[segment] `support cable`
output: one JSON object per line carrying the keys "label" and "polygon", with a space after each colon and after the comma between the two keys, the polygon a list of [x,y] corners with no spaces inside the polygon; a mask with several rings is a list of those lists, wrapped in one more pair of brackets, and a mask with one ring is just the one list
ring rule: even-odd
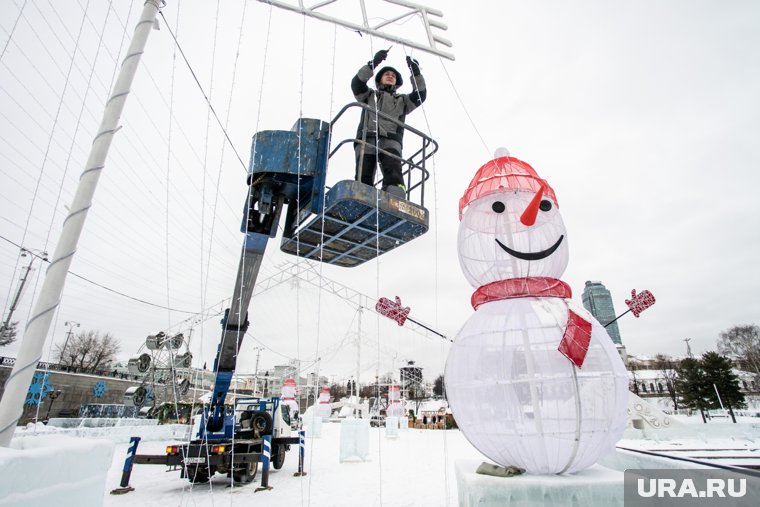
{"label": "support cable", "polygon": [[[32,199],[22,235],[21,244],[25,243],[28,234],[30,223],[35,206],[40,186],[44,176],[52,142],[59,119],[60,114],[64,100],[69,84],[69,79],[81,37],[84,24],[84,16],[83,16],[76,42],[75,49],[73,53],[63,90],[60,95],[58,107],[53,122],[41,165]],[[45,242],[45,248],[47,245],[47,238]],[[19,267],[15,266],[14,272]]]}
{"label": "support cable", "polygon": [[[111,0],[103,24],[100,34],[98,46],[93,61],[79,114],[77,118],[75,130],[72,136],[71,143],[67,152],[67,156],[61,181],[65,181],[71,159],[77,134],[81,125],[81,121],[85,108],[85,103],[91,87],[92,80],[100,51],[103,46],[103,37],[111,10],[112,0]],[[47,250],[48,244],[62,194],[63,185],[61,183],[56,199],[44,244],[43,250]],[[54,339],[50,339],[48,346],[47,356],[48,360],[44,373],[45,377],[49,374],[50,362]],[[60,303],[56,310],[53,322],[53,329],[57,328],[57,323],[60,316]],[[35,278],[33,293],[36,293],[40,278],[41,269]],[[79,42],[79,36],[76,42],[75,49],[72,56],[72,66],[76,55]],[[41,399],[37,406],[37,412],[35,415],[35,422],[39,420],[39,412],[41,404]],[[32,309],[31,304],[27,316],[27,320],[30,318]],[[35,432],[38,427],[35,423]],[[79,35],[81,36],[81,26]]]}
{"label": "support cable", "polygon": [[[317,296],[317,316],[315,358],[316,364],[316,368],[315,377],[316,381],[314,401],[314,405],[316,405],[318,393],[321,363],[320,347],[321,329],[322,291],[319,290]],[[333,119],[333,107],[335,84],[335,67],[337,43],[337,25],[333,25],[333,36],[331,70],[331,82],[329,108],[328,118]],[[318,277],[322,278],[323,270],[324,266],[323,259],[324,248],[325,206],[323,205],[321,211],[320,235],[319,266]],[[327,141],[328,151],[331,144],[332,132],[332,123],[328,129],[328,139]],[[311,494],[312,476],[309,476],[307,495],[308,499],[311,500]],[[309,462],[313,464],[313,444],[309,449]],[[321,195],[323,204],[326,195],[326,188],[321,188]],[[329,170],[329,160],[325,160],[326,167],[325,171]],[[326,173],[323,181],[327,182]]]}
{"label": "support cable", "polygon": [[[53,26],[44,12],[37,4],[33,3],[38,15],[34,15],[34,19],[42,19],[63,52],[68,53],[67,45],[61,39],[57,31]],[[44,42],[33,25],[29,21],[25,13],[24,18],[29,24],[29,28],[35,35],[42,46],[45,52],[50,58],[53,65],[65,76],[65,72],[58,66],[58,57],[53,55],[50,49],[52,45],[48,42]],[[61,18],[60,14],[56,11],[53,4],[50,5],[56,15],[58,21],[71,42],[75,42],[75,38],[69,31],[65,23]],[[94,25],[87,15],[85,10],[85,19],[95,34],[99,32],[98,28]],[[96,74],[95,78],[96,82],[100,84],[102,88],[101,92],[105,95],[109,90]],[[75,62],[75,69],[82,78],[86,77],[84,70]],[[110,57],[116,64],[116,59],[110,52],[105,44],[103,48]],[[109,9],[106,13],[106,18],[108,18],[111,9],[109,4]],[[81,96],[76,98],[84,100]]]}
{"label": "support cable", "polygon": [[[170,311],[195,315],[198,311],[183,310],[157,304],[123,293],[94,281],[87,278],[72,271],[68,271],[68,274],[100,288],[118,295],[132,300],[139,303],[155,307],[161,309],[165,309]],[[21,249],[25,247],[5,237],[0,235],[0,239],[1,239]],[[44,259],[30,250],[26,249],[28,254],[29,253],[39,258],[44,262],[50,263],[50,261]]]}
{"label": "support cable", "polygon": [[[172,52],[172,67],[170,80],[169,99],[169,106],[167,142],[167,153],[165,175],[166,175],[165,208],[165,258],[166,280],[166,289],[167,307],[171,306],[170,275],[170,244],[169,240],[170,218],[170,193],[171,171],[171,164],[173,121],[174,117],[173,112],[175,89],[176,66],[177,46],[175,45]],[[175,32],[179,37],[179,22],[181,11],[181,2],[177,2],[177,13],[175,21]],[[171,326],[171,313],[167,313],[167,321],[170,328]]]}
{"label": "support cable", "polygon": [[72,210],[64,222],[60,240],[57,244],[52,261],[35,306],[34,315],[27,324],[21,349],[11,373],[6,382],[6,389],[0,403],[0,446],[8,446],[20,414],[14,407],[22,399],[32,377],[53,318],[53,312],[58,305],[69,267],[73,258],[98,181],[105,163],[113,135],[118,129],[118,123],[138,64],[154,21],[158,6],[156,0],[146,0],[119,78],[114,86],[114,92],[108,102],[99,131],[93,142],[93,146],[71,206]]}
{"label": "support cable", "polygon": [[[165,215],[165,262],[166,284],[166,295],[167,307],[171,306],[170,263],[170,244],[169,240],[170,220],[170,195],[173,118],[175,90],[176,64],[177,49],[176,44],[172,50],[172,64],[169,93],[169,105],[167,143],[167,152],[165,173],[166,177],[166,185],[164,209]],[[172,392],[174,403],[175,418],[179,421],[179,399],[176,388],[176,375],[173,350],[169,346],[172,384]],[[181,11],[181,2],[178,2],[175,23],[175,32],[179,37],[179,23]],[[167,312],[167,319],[168,327],[172,326],[172,319],[171,312]],[[190,418],[194,412],[195,393],[190,413]],[[182,490],[184,495],[185,487],[183,486]]]}
{"label": "support cable", "polygon": [[[304,75],[305,50],[306,38],[306,16],[302,16],[301,47],[300,83],[299,94],[299,111],[297,123],[298,131],[298,143],[297,154],[298,160],[296,204],[296,217],[300,216],[301,177],[301,173],[303,169],[302,162],[302,134],[303,128],[301,123],[303,115]],[[296,385],[300,379],[301,367],[301,354],[300,350],[301,342],[301,296],[302,294],[300,281],[297,278],[296,285],[296,366]],[[297,277],[300,273],[301,265],[304,261],[298,254],[296,257],[296,269]],[[296,252],[300,254],[300,234],[296,234]],[[301,504],[303,507],[304,501],[303,494],[304,490],[303,483],[300,483]]]}
{"label": "support cable", "polygon": [[[431,161],[433,166],[431,171],[434,197],[433,202],[433,221],[435,252],[434,257],[434,291],[435,311],[434,315],[435,327],[438,328],[439,310],[439,254],[438,197],[437,172],[435,168],[436,155],[433,153]],[[451,487],[448,474],[444,465],[444,488],[446,505],[448,505]],[[443,444],[444,462],[447,466],[449,461],[448,439],[445,431],[443,432]],[[425,106],[421,103],[420,108],[423,115],[428,133],[432,136],[432,130]],[[444,367],[446,358],[445,341],[441,341],[439,345],[441,358],[443,359]],[[413,72],[411,78],[416,86],[416,80]],[[467,112],[468,117],[472,122],[471,118]],[[484,146],[488,149],[484,141]],[[407,56],[412,57],[411,53]],[[476,128],[476,132],[480,135]]]}
{"label": "support cable", "polygon": [[[375,133],[374,142],[374,174],[376,178],[378,169],[383,170],[380,166],[380,127],[379,106],[378,102],[380,97],[379,85],[375,73],[378,69],[373,69],[373,75],[375,79],[375,89],[369,88],[371,94],[374,94]],[[380,210],[380,190],[375,187],[375,257],[374,261],[375,269],[375,299],[379,298],[380,286],[380,265],[379,232],[380,224],[379,220]],[[383,444],[381,432],[378,432],[378,468],[379,502],[382,506],[382,470]],[[380,332],[379,318],[375,317],[375,323],[377,342],[376,348],[379,362]],[[357,162],[357,172],[361,179],[363,175],[364,157],[362,156]],[[370,60],[374,60],[374,37],[370,36]],[[361,336],[361,327],[357,339],[357,350],[360,350]],[[363,134],[366,139],[367,122]],[[357,369],[357,391],[358,389],[358,376],[359,372]],[[385,186],[385,176],[383,172],[383,182]],[[366,19],[366,11],[363,15]],[[373,187],[375,182],[373,177]],[[357,368],[362,367],[358,364]]]}
{"label": "support cable", "polygon": [[[216,188],[212,210],[210,238],[209,239],[209,248],[206,271],[206,292],[208,289],[208,280],[210,269],[211,252],[213,248],[216,219],[217,206],[220,190],[222,169],[224,164],[224,157],[226,144],[222,143],[219,167],[217,173],[217,177]],[[225,120],[223,128],[225,132],[228,127],[232,105],[239,55],[245,21],[246,4],[244,1],[235,57]],[[241,336],[239,328],[236,333],[236,350],[240,350],[240,340],[246,336]],[[216,24],[214,36],[214,56],[216,44],[218,28],[218,23]],[[232,461],[234,464],[235,448],[235,435],[233,431],[233,442]],[[233,386],[233,396],[237,398],[237,382]],[[234,472],[230,477],[230,487],[234,488]],[[219,11],[219,1],[217,1],[217,20]],[[243,314],[248,309],[242,309]],[[241,286],[241,291],[245,288]],[[212,71],[212,80],[213,78],[213,69]]]}
{"label": "support cable", "polygon": [[[82,117],[84,113],[87,97],[91,89],[92,80],[99,55],[103,45],[103,39],[111,10],[112,0],[110,0],[108,9],[100,33],[98,47],[95,54],[82,101],[82,104],[76,122],[74,132],[71,137],[71,143],[67,151],[67,157],[63,169],[63,174],[61,178],[62,183],[59,188],[53,208],[53,214],[50,221],[44,244],[43,250],[47,250],[48,244],[59,206],[63,189],[63,184],[66,180],[77,135],[82,124]],[[77,52],[76,47],[72,57],[72,64]],[[79,44],[79,37],[77,40],[77,49]]]}
{"label": "support cable", "polygon": [[[205,235],[205,213],[206,191],[208,155],[209,134],[212,112],[223,132],[227,135],[225,128],[216,114],[211,102],[213,91],[219,23],[220,0],[217,0],[216,6],[215,21],[211,52],[211,65],[208,88],[208,95],[204,94],[207,104],[207,114],[204,137],[204,151],[202,165],[201,214],[200,233],[200,267],[199,271],[200,277],[200,288],[201,308],[205,308],[208,288],[208,271],[204,274],[204,263]],[[207,432],[204,436],[204,446],[207,456],[210,452]],[[202,325],[200,332],[201,347],[204,342],[205,329]],[[213,494],[213,485],[210,481],[209,488]],[[176,45],[184,56],[178,41]],[[222,335],[226,335],[226,326],[222,331]],[[224,418],[224,409],[222,409],[222,418]],[[233,449],[234,447],[234,434],[233,436]],[[219,366],[217,365],[217,376]],[[196,82],[200,85],[196,77]],[[230,480],[233,480],[231,475]]]}
{"label": "support cable", "polygon": [[12,39],[16,29],[19,21],[23,15],[23,13],[27,3],[27,0],[24,0],[18,15],[16,18],[9,34],[8,40],[6,42],[0,55],[0,62],[4,57],[6,52],[9,44]]}
{"label": "support cable", "polygon": [[[221,184],[221,178],[224,162],[226,143],[222,143],[221,150],[221,154],[217,173],[216,188],[212,210],[209,252],[206,269],[206,288],[209,283],[208,279],[210,268],[211,253],[213,248],[215,233],[215,229],[217,214],[217,210]],[[238,63],[243,34],[243,28],[245,24],[246,9],[247,3],[244,1],[241,17],[241,23],[239,29],[237,45],[234,62],[227,106],[224,128],[227,129],[229,125],[237,74]]]}
{"label": "support cable", "polygon": [[462,99],[443,61],[444,60],[440,60],[443,69],[455,94],[473,129],[476,133],[480,139],[484,147],[488,157],[492,157],[493,153],[484,139],[477,127]]}
{"label": "support cable", "polygon": [[[32,215],[49,154],[52,141],[60,115],[61,107],[70,82],[71,74],[79,47],[84,24],[84,16],[76,39],[63,90],[60,97],[59,104],[49,138],[33,197],[24,231],[22,244],[26,238],[30,220]],[[102,45],[102,39],[105,28],[105,22],[100,35],[99,44],[93,62],[85,93],[82,102],[71,144],[67,152],[67,157],[61,182],[65,181],[77,132],[80,126],[86,97],[90,87],[100,49]],[[59,202],[61,197],[63,185],[62,183],[59,188],[44,243],[43,250],[47,249]],[[40,269],[35,277],[32,294],[36,294],[42,271]],[[26,317],[29,322],[34,305],[30,305]],[[57,306],[53,322],[57,323],[60,307]],[[37,412],[35,416],[35,422],[39,417],[39,411],[42,399],[37,405]],[[48,348],[48,359],[54,341],[50,340]],[[89,0],[82,15],[86,16],[86,11],[89,6]],[[48,376],[49,365],[43,375]]]}
{"label": "support cable", "polygon": [[[216,112],[209,98],[206,94],[184,52],[178,42],[173,32],[169,27],[169,32],[178,48],[183,59],[195,81],[201,93],[206,101],[213,116],[224,133],[225,138],[235,153],[243,169],[247,171],[247,167],[240,156]],[[161,17],[165,19],[162,12],[160,12]]]}

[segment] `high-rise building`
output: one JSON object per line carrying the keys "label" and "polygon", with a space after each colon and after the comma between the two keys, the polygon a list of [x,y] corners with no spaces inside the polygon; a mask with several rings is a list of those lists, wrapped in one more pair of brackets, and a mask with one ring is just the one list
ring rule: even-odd
{"label": "high-rise building", "polygon": [[[586,281],[582,297],[583,306],[603,325],[607,324],[615,319],[616,315],[610,292],[600,281]],[[613,322],[606,329],[612,340],[617,345],[622,345],[620,334],[617,322]]]}

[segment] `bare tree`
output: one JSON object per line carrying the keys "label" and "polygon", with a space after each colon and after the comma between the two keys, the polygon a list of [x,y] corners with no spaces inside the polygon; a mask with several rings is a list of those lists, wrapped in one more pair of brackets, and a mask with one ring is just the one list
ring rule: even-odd
{"label": "bare tree", "polygon": [[55,352],[60,364],[85,370],[102,370],[110,367],[120,349],[120,342],[109,333],[102,334],[98,331],[88,330],[72,336],[66,343],[55,345]]}
{"label": "bare tree", "polygon": [[638,368],[638,364],[629,356],[628,363],[628,368],[631,373],[632,379],[631,383],[632,383],[633,392],[638,396],[640,393],[638,382],[638,376],[637,372]]}
{"label": "bare tree", "polygon": [[720,354],[733,358],[744,368],[751,370],[756,376],[760,377],[760,326],[753,325],[735,326],[721,333],[717,343]]}
{"label": "bare tree", "polygon": [[17,333],[17,329],[18,321],[14,321],[7,324],[0,324],[0,346],[4,346],[9,344],[16,340]]}
{"label": "bare tree", "polygon": [[677,364],[670,356],[662,354],[656,354],[654,364],[659,371],[660,378],[662,378],[665,382],[665,386],[669,396],[673,402],[674,410],[678,410],[678,398],[676,390],[676,380],[678,375],[676,370]]}
{"label": "bare tree", "polygon": [[346,387],[340,384],[335,383],[331,385],[330,384],[329,388],[331,396],[334,401],[338,401],[347,395]]}

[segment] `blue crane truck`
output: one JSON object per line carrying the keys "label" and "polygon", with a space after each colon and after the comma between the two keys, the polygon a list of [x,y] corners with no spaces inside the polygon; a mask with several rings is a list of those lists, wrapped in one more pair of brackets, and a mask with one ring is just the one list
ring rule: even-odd
{"label": "blue crane truck", "polygon": [[[281,244],[281,251],[310,259],[345,267],[357,266],[428,232],[429,212],[424,206],[424,183],[429,176],[424,164],[437,150],[437,143],[416,129],[387,117],[421,138],[421,146],[409,159],[401,159],[407,190],[404,197],[395,196],[354,180],[339,181],[325,193],[328,160],[342,145],[367,143],[367,139],[345,139],[330,152],[331,124],[317,119],[300,118],[289,131],[262,131],[254,134],[247,182],[249,187],[241,230],[245,234],[231,305],[225,312],[222,322],[222,334],[214,364],[215,380],[209,403],[204,407],[192,439],[187,443],[168,446],[164,455],[135,455],[134,462],[140,464],[161,464],[181,468],[181,475],[194,483],[207,482],[215,473],[223,473],[240,483],[250,483],[256,474],[262,451],[262,438],[268,435],[272,438],[271,460],[275,469],[281,468],[290,445],[298,443],[298,436],[291,436],[289,407],[276,397],[260,398],[238,398],[232,408],[225,403],[236,366],[237,356],[249,325],[248,310],[267,244],[276,234],[282,210],[286,215]],[[333,123],[350,107],[367,108],[366,104],[351,103],[339,112]],[[411,201],[413,191],[419,202]]]}

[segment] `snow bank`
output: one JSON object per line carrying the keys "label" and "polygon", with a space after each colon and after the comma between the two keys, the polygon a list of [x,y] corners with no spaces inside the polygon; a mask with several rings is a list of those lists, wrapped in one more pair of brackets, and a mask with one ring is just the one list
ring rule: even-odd
{"label": "snow bank", "polygon": [[48,507],[53,504],[59,507],[99,506],[103,505],[106,476],[112,462],[114,443],[106,440],[93,440],[61,436],[57,434],[27,438],[14,438],[9,449],[0,447],[0,489],[3,495],[0,499],[0,506]]}

